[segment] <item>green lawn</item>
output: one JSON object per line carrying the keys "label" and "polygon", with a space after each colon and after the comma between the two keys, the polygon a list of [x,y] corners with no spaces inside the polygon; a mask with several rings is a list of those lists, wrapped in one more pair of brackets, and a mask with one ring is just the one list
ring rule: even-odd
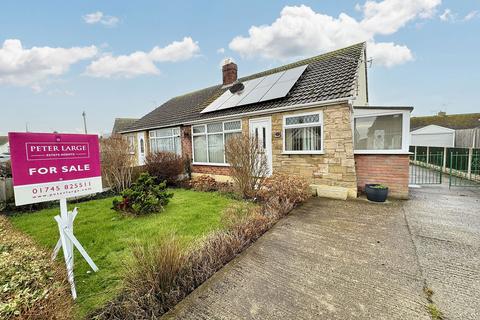
{"label": "green lawn", "polygon": [[[100,269],[97,273],[89,272],[90,268],[76,250],[75,255],[75,277],[78,295],[77,304],[77,315],[81,316],[94,309],[113,297],[119,288],[122,277],[122,271],[125,261],[129,259],[130,249],[130,244],[136,241],[148,241],[153,238],[174,233],[186,245],[193,240],[211,231],[220,227],[220,216],[222,211],[232,200],[216,193],[206,193],[180,189],[173,189],[174,195],[164,212],[137,218],[123,216],[115,211],[111,210],[113,198],[94,200],[69,206],[69,211],[78,206],[78,214],[74,223],[74,234]],[[58,229],[53,217],[59,213],[59,208],[52,208],[39,211],[35,213],[18,215],[11,218],[13,225],[30,235],[42,245],[52,250],[58,239]],[[58,262],[63,263],[63,257],[58,257]]]}

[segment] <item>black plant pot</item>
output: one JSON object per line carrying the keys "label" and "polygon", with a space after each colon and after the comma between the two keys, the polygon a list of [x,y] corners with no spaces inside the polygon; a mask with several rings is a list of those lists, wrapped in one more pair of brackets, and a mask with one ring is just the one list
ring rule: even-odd
{"label": "black plant pot", "polygon": [[388,194],[388,188],[376,188],[374,187],[380,185],[378,184],[366,184],[365,187],[365,192],[368,200],[376,202],[385,202],[387,198]]}

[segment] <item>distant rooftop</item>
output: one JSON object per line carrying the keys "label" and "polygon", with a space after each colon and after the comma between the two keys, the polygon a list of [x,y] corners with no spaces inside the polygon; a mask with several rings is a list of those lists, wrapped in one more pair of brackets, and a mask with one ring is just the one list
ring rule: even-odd
{"label": "distant rooftop", "polygon": [[132,118],[116,118],[114,124],[112,131],[112,134],[117,134],[123,131],[127,128],[133,125],[138,119]]}
{"label": "distant rooftop", "polygon": [[443,112],[439,112],[439,114],[432,116],[411,117],[411,130],[415,130],[429,125],[436,125],[456,130],[461,129],[467,129],[480,127],[480,113],[457,114],[453,114],[449,115]]}

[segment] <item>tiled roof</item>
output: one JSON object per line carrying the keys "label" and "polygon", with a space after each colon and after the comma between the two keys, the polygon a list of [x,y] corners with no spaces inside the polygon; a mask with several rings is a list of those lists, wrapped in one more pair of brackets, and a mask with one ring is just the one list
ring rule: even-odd
{"label": "tiled roof", "polygon": [[429,125],[436,125],[456,130],[461,129],[467,129],[480,127],[480,113],[472,113],[468,114],[460,114],[442,115],[428,116],[416,117],[412,117],[410,122],[411,130],[415,130]]}
{"label": "tiled roof", "polygon": [[125,130],[134,124],[138,119],[130,118],[116,118],[112,130],[112,134],[116,134],[121,132]]}
{"label": "tiled roof", "polygon": [[235,107],[233,108],[200,114],[202,110],[227,90],[221,84],[173,98],[138,120],[125,131],[132,131],[181,124],[193,121],[232,115],[255,111],[261,111],[281,107],[332,100],[351,97],[354,93],[358,68],[363,56],[365,43],[360,43],[348,47],[299,61],[263,72],[240,78],[239,81],[246,81],[303,65],[309,64],[305,71],[286,97],[268,101]]}

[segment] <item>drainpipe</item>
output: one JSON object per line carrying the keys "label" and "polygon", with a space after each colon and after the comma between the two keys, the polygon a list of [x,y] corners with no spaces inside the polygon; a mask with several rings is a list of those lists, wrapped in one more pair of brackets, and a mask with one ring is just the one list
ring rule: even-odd
{"label": "drainpipe", "polygon": [[417,146],[415,146],[414,149],[414,161],[416,164],[417,158]]}

